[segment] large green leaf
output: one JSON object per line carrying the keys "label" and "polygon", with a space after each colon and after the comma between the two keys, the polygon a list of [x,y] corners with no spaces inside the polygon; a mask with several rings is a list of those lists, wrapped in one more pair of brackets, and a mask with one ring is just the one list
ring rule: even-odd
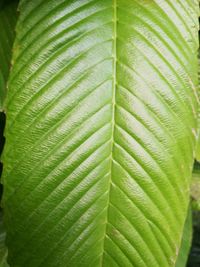
{"label": "large green leaf", "polygon": [[0,112],[3,108],[3,102],[5,95],[6,88],[6,84],[10,68],[11,63],[10,65],[12,47],[15,34],[15,30],[14,32],[17,16],[17,7],[18,1],[14,0],[11,1],[7,0],[0,0]]}
{"label": "large green leaf", "polygon": [[11,267],[77,267],[81,266],[162,267],[174,266],[178,253],[189,200],[190,179],[196,142],[198,98],[196,93],[197,81],[198,13],[198,0],[187,1],[169,0],[164,1],[130,0],[37,0],[33,1],[21,0],[20,15],[17,27],[17,37],[14,47],[13,67],[10,78],[8,96],[6,102],[7,117],[6,132],[6,143],[3,159],[3,164],[5,221],[7,229],[8,256]]}

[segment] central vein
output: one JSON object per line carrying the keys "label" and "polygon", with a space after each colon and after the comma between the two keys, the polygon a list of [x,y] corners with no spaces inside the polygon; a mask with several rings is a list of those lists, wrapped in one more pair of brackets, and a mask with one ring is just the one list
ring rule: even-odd
{"label": "central vein", "polygon": [[108,191],[108,196],[107,213],[106,220],[105,235],[103,243],[102,265],[103,266],[104,249],[105,245],[105,241],[107,233],[108,218],[110,198],[111,192],[112,177],[113,161],[113,154],[114,142],[115,122],[116,101],[116,97],[117,77],[117,0],[113,0],[113,14],[112,18],[113,24],[113,39],[112,37],[113,43],[113,52],[112,56],[113,60],[113,85],[112,89],[113,93],[112,98],[112,119],[111,146],[111,157],[110,161],[111,163],[110,170],[110,175]]}

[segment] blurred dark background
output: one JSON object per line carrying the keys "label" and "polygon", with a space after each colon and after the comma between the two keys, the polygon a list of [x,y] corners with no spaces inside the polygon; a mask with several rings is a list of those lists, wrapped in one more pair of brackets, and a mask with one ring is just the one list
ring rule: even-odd
{"label": "blurred dark background", "polygon": [[[0,154],[1,156],[1,152],[2,152],[5,140],[3,134],[4,129],[5,125],[5,114],[2,112],[0,112]],[[2,163],[0,160],[0,176],[1,178],[2,169],[3,165],[2,167]],[[2,184],[0,184],[0,198],[1,200],[2,192]]]}
{"label": "blurred dark background", "polygon": [[188,261],[187,267],[200,267],[200,212],[198,211],[194,211],[193,214],[193,238],[192,245]]}

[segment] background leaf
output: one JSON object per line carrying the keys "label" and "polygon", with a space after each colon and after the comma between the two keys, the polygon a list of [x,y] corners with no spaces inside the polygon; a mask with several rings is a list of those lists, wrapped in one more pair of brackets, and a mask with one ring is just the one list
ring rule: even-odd
{"label": "background leaf", "polygon": [[185,223],[183,232],[181,245],[179,253],[176,264],[176,267],[185,267],[187,263],[188,257],[190,251],[192,239],[192,211],[190,206],[189,209],[187,217]]}

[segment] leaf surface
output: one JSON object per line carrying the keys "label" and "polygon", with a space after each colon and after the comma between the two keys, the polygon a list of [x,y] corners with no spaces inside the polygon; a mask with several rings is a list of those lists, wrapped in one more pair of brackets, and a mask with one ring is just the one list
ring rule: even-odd
{"label": "leaf surface", "polygon": [[11,1],[0,0],[0,112],[3,108],[3,101],[5,97],[6,85],[7,80],[9,73],[12,47],[14,39],[15,33],[14,31],[16,23],[17,17],[17,7],[18,1],[15,0]]}
{"label": "leaf surface", "polygon": [[[199,163],[200,161],[200,106],[199,104],[199,108],[198,112],[199,116],[198,123],[198,139],[197,144],[196,151],[195,155],[196,154],[195,158]],[[200,49],[199,47],[198,54],[198,90],[199,100],[200,98]]]}
{"label": "leaf surface", "polygon": [[101,0],[38,0],[34,1],[22,0],[20,6],[20,15],[17,27],[17,35],[14,47],[13,67],[9,82],[9,90],[6,102],[7,119],[6,128],[6,144],[3,157],[4,167],[3,177],[5,190],[4,195],[5,219],[7,230],[7,244],[9,248],[9,262],[11,267],[53,267],[104,266],[165,267],[174,266],[178,253],[189,200],[189,191],[194,151],[196,146],[198,101],[197,92],[198,0],[193,1]]}

